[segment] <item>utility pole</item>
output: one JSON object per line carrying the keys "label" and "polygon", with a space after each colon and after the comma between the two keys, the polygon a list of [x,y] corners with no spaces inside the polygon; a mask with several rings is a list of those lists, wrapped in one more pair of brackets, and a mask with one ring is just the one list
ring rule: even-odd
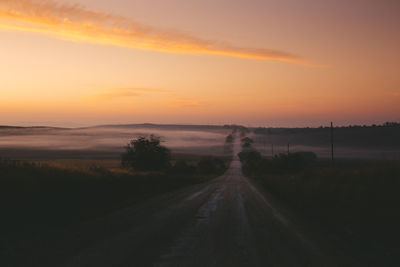
{"label": "utility pole", "polygon": [[287,153],[289,156],[290,150],[290,144],[288,141],[287,148]]}
{"label": "utility pole", "polygon": [[274,146],[275,145],[271,144],[271,156],[274,157]]}
{"label": "utility pole", "polygon": [[263,136],[263,140],[264,154],[266,155],[267,154],[266,149],[266,138],[267,137]]}
{"label": "utility pole", "polygon": [[334,144],[333,129],[333,122],[331,122],[330,132],[331,138],[331,157],[332,163],[333,165],[334,157]]}

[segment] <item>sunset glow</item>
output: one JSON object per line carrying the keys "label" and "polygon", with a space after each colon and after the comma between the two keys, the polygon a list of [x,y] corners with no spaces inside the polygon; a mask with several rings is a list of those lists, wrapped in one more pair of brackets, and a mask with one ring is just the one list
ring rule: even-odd
{"label": "sunset glow", "polygon": [[95,10],[91,10],[79,5],[62,4],[52,1],[40,1],[24,0],[20,1],[10,0],[6,0],[1,3],[0,15],[3,19],[2,28],[7,30],[22,31],[44,34],[71,41],[88,42],[141,49],[175,53],[202,53],[238,57],[260,59],[271,59],[292,62],[298,62],[298,57],[289,53],[270,49],[253,49],[237,47],[231,45],[208,41],[183,34],[159,30],[119,16],[112,15]]}
{"label": "sunset glow", "polygon": [[1,0],[0,5],[0,125],[49,125],[74,126],[110,123],[139,123],[144,122],[167,123],[216,124],[234,123],[267,126],[286,126],[319,125],[333,120],[340,124],[377,123],[400,120],[400,55],[399,18],[400,4],[396,1],[305,1],[301,4],[294,0],[274,1],[214,1],[154,0],[148,1],[133,0],[100,1],[88,0],[62,1],[50,0]]}

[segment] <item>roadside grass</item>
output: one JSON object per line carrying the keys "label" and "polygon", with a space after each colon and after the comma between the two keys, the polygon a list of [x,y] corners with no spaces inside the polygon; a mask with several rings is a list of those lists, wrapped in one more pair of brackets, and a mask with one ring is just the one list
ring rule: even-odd
{"label": "roadside grass", "polygon": [[[130,174],[147,174],[144,172],[137,172],[127,169],[121,167],[121,161],[114,159],[107,159],[102,160],[96,159],[57,159],[53,160],[40,160],[26,161],[38,165],[43,165],[60,169],[69,170],[69,171],[73,170],[81,172],[86,172],[91,173],[95,172],[100,169],[105,169],[111,172],[121,174],[121,173]],[[179,161],[185,161],[187,164],[195,166],[201,160],[206,157],[204,155],[183,153],[172,153],[171,158],[171,164],[173,165]],[[218,156],[218,158],[222,159],[227,167],[229,165],[232,159],[232,155],[227,155],[223,156]]]}
{"label": "roadside grass", "polygon": [[[160,194],[172,191],[187,186],[205,182],[222,174],[229,164],[219,165],[219,169],[202,170],[194,164],[203,160],[199,159],[196,163],[193,159],[189,165],[192,169],[177,169],[178,171],[169,170],[165,172],[136,172],[120,168],[116,161],[83,161],[71,160],[44,162],[29,162],[6,160],[0,160],[0,206],[2,213],[0,224],[0,252],[13,246],[24,240],[28,240],[36,236],[50,233],[61,229],[66,226],[101,216]],[[228,159],[224,159],[226,164]]]}
{"label": "roadside grass", "polygon": [[301,168],[285,168],[285,164],[274,164],[272,159],[263,158],[252,162],[244,162],[243,167],[244,173],[253,179],[266,190],[289,205],[296,213],[319,226],[328,234],[342,241],[354,253],[358,256],[367,260],[371,266],[400,266],[400,246],[398,241],[400,237],[400,161],[356,160],[346,160],[336,161],[333,167],[330,161],[318,160]]}

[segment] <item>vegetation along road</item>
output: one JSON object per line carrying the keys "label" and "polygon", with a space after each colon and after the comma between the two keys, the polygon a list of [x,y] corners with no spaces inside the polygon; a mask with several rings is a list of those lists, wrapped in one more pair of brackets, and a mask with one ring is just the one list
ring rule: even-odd
{"label": "vegetation along road", "polygon": [[199,184],[154,198],[132,207],[126,208],[110,215],[86,222],[55,237],[53,241],[36,244],[32,247],[36,256],[32,258],[32,264],[39,266],[55,265],[62,266],[341,266],[346,266],[336,262],[341,258],[336,255],[328,255],[323,252],[332,250],[320,236],[308,230],[292,215],[268,196],[257,189],[242,173],[241,164],[237,156],[240,148],[239,144],[234,144],[234,157],[229,169],[221,176],[206,183]]}

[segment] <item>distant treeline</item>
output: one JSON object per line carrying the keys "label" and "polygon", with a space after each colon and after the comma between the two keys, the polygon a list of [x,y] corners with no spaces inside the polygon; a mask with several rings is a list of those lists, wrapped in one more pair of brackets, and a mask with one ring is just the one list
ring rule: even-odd
{"label": "distant treeline", "polygon": [[[272,134],[293,133],[316,132],[325,131],[323,130],[330,129],[330,126],[320,126],[318,127],[311,127],[289,128],[285,128],[281,127],[277,128],[271,127],[259,127],[254,129],[254,133],[259,134]],[[369,128],[400,128],[400,123],[394,122],[386,122],[384,123],[379,125],[375,124],[369,125],[358,125],[338,126],[334,126],[335,129],[346,129]]]}
{"label": "distant treeline", "polygon": [[[400,123],[388,122],[381,125],[361,126],[356,125],[352,126],[334,127],[334,144],[338,147],[360,148],[364,149],[371,148],[375,149],[400,150]],[[276,145],[285,145],[289,143],[293,145],[322,146],[330,146],[330,127],[321,127],[317,128],[260,128],[252,129],[257,136],[255,140],[270,143]]]}
{"label": "distant treeline", "polygon": [[220,125],[198,125],[192,124],[194,125],[186,124],[187,125],[181,124],[183,125],[175,124],[160,124],[145,123],[141,124],[124,124],[106,125],[102,125],[91,127],[86,127],[89,128],[152,128],[170,130],[194,130],[192,129],[199,130],[220,130],[224,127]]}

